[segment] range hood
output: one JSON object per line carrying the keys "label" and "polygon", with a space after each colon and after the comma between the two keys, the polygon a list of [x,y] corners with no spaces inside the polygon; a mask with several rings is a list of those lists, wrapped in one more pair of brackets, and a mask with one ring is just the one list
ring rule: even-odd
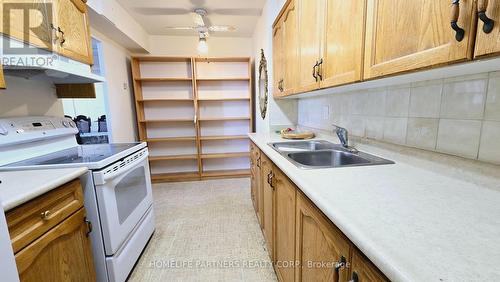
{"label": "range hood", "polygon": [[[5,75],[21,77],[29,79],[50,81],[55,84],[85,84],[103,82],[105,81],[104,77],[92,73],[89,65],[67,58],[43,49],[30,47],[14,39],[8,39],[26,47],[26,49],[22,48],[17,52],[2,52],[5,50],[2,47],[1,62]],[[0,41],[3,42],[3,37]]]}

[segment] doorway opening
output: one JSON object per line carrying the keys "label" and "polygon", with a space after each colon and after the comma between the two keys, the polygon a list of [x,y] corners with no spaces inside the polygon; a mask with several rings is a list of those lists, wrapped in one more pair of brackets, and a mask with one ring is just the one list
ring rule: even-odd
{"label": "doorway opening", "polygon": [[[74,120],[79,129],[79,133],[77,137],[78,143],[83,144],[98,144],[111,143],[111,129],[109,125],[109,117],[108,96],[106,82],[95,83],[95,87],[96,97],[90,99],[86,98],[76,99],[62,99],[63,107],[65,116]],[[104,77],[105,73],[103,55],[102,42],[92,37],[93,58],[94,64],[91,69],[91,72]]]}

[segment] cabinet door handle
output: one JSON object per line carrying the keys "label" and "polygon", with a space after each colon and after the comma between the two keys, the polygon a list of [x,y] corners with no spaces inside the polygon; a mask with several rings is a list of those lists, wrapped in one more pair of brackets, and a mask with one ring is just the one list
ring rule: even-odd
{"label": "cabinet door handle", "polygon": [[491,33],[494,27],[494,20],[490,19],[486,14],[486,13],[488,6],[488,0],[479,0],[478,3],[478,16],[480,20],[484,22],[483,28],[483,32],[487,34]]}
{"label": "cabinet door handle", "polygon": [[343,256],[342,255],[337,263],[336,261],[335,267],[335,271],[337,282],[339,282],[340,278],[340,270],[344,267],[346,266],[347,261],[345,257]]}
{"label": "cabinet door handle", "polygon": [[274,190],[274,188],[275,188],[273,184],[274,174],[272,171],[270,171],[267,177],[267,181],[270,187]]}
{"label": "cabinet door handle", "polygon": [[92,223],[88,220],[87,219],[87,218],[84,219],[86,226],[87,224],[87,231],[86,236],[88,237],[92,231],[93,229]]}
{"label": "cabinet door handle", "polygon": [[317,60],[316,63],[313,67],[313,72],[312,74],[315,79],[316,82],[318,82],[317,72],[316,69],[318,66],[319,62]]}
{"label": "cabinet door handle", "polygon": [[359,278],[357,272],[353,271],[352,274],[351,279],[347,282],[359,282]]}
{"label": "cabinet door handle", "polygon": [[260,167],[261,158],[260,155],[257,159],[257,164],[256,164],[259,169]]}
{"label": "cabinet door handle", "polygon": [[58,41],[59,40],[58,31],[58,30],[51,22],[50,27],[52,31],[53,37],[53,39],[54,43]]}
{"label": "cabinet door handle", "polygon": [[62,48],[65,42],[66,42],[65,35],[64,31],[59,27],[58,26],[58,31],[61,35],[61,40],[60,44]]}
{"label": "cabinet door handle", "polygon": [[451,17],[451,27],[455,32],[455,39],[459,42],[461,42],[464,38],[465,33],[464,29],[459,26],[458,23],[459,18],[460,14],[460,0],[452,0]]}
{"label": "cabinet door handle", "polygon": [[318,64],[318,69],[317,76],[318,76],[320,81],[324,80],[323,79],[322,74],[322,69],[323,59],[321,58]]}

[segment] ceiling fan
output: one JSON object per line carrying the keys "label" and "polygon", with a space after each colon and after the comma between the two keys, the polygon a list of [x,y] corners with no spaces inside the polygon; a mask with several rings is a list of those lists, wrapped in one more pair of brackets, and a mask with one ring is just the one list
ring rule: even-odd
{"label": "ceiling fan", "polygon": [[180,30],[193,30],[198,32],[200,39],[209,37],[209,32],[227,32],[234,31],[237,29],[232,26],[223,26],[213,25],[209,26],[205,23],[204,16],[205,18],[208,12],[204,9],[199,8],[194,10],[195,11],[190,13],[192,17],[194,22],[194,26],[184,27],[166,27],[167,29]]}

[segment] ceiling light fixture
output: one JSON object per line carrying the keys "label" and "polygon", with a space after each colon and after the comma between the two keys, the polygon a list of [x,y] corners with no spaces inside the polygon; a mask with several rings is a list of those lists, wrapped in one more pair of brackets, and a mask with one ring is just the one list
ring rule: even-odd
{"label": "ceiling light fixture", "polygon": [[198,49],[197,47],[199,54],[207,54],[208,52],[208,46],[206,38],[202,37],[199,38]]}

